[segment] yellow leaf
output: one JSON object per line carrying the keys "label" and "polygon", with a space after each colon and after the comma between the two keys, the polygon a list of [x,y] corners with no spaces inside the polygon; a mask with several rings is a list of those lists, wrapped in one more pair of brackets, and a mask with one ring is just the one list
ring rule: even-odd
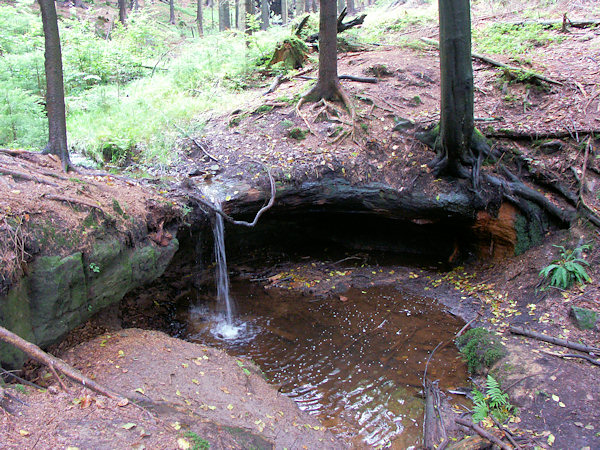
{"label": "yellow leaf", "polygon": [[122,357],[124,356],[124,352],[123,350],[119,350],[118,353],[118,357]]}
{"label": "yellow leaf", "polygon": [[547,439],[548,445],[552,446],[555,441],[555,436],[552,434],[550,434]]}
{"label": "yellow leaf", "polygon": [[135,391],[136,392],[143,394],[144,394],[144,390],[141,388],[136,388]]}
{"label": "yellow leaf", "polygon": [[181,396],[181,392],[177,389],[176,391],[176,395],[179,396]]}
{"label": "yellow leaf", "polygon": [[30,434],[30,432],[25,430],[19,430],[19,434],[22,436],[29,436]]}
{"label": "yellow leaf", "polygon": [[178,422],[174,422],[170,424],[172,425],[171,426],[176,430],[177,430],[181,429],[181,424]]}
{"label": "yellow leaf", "polygon": [[558,398],[560,397],[555,394],[552,394],[552,400],[556,401],[554,402],[559,402],[560,399]]}
{"label": "yellow leaf", "polygon": [[198,385],[199,383],[200,382],[196,379],[193,379],[191,380],[192,382],[193,383]]}
{"label": "yellow leaf", "polygon": [[182,438],[178,438],[177,442],[178,446],[179,449],[183,450],[187,450],[191,448],[191,446],[190,444],[186,439]]}
{"label": "yellow leaf", "polygon": [[233,409],[233,405],[231,404],[230,403],[227,407],[228,410],[232,410]]}
{"label": "yellow leaf", "polygon": [[136,425],[135,423],[127,423],[123,425],[122,424],[122,428],[126,430],[129,430],[137,426]]}

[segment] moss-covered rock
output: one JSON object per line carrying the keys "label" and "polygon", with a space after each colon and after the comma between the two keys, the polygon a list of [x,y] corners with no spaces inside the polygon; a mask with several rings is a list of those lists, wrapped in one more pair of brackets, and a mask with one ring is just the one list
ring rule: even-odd
{"label": "moss-covered rock", "polygon": [[456,344],[460,351],[471,372],[480,374],[483,369],[493,367],[491,366],[506,355],[506,350],[500,342],[496,335],[481,327],[477,327],[468,331],[456,340]]}
{"label": "moss-covered rock", "polygon": [[571,306],[570,314],[573,318],[577,327],[583,330],[588,329],[595,329],[598,318],[598,313],[589,309],[573,306]]}
{"label": "moss-covered rock", "polygon": [[[121,300],[127,292],[161,276],[179,246],[177,239],[172,239],[168,246],[162,247],[150,242],[131,247],[112,237],[96,241],[90,253],[77,252],[65,257],[55,256],[38,257],[30,266],[30,272],[4,297],[0,297],[0,324],[30,341],[42,347],[55,343],[65,334],[87,320],[98,311]],[[6,345],[0,345],[0,360],[5,366],[16,367],[22,364],[24,356],[21,352]]]}

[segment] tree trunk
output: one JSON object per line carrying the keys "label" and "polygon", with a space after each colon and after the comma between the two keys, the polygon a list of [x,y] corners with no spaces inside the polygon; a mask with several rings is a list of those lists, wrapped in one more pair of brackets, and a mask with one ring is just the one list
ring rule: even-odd
{"label": "tree trunk", "polygon": [[435,164],[434,169],[438,174],[444,173],[452,176],[465,177],[469,175],[465,165],[469,160],[471,141],[474,128],[473,101],[474,103],[473,72],[471,54],[471,35],[470,4],[469,0],[439,0],[440,46],[441,92],[440,149],[439,161]]}
{"label": "tree trunk", "polygon": [[343,10],[345,6],[345,0],[337,0],[337,14],[339,15]]}
{"label": "tree trunk", "polygon": [[124,26],[126,23],[126,0],[118,0],[119,16],[119,20]]}
{"label": "tree trunk", "polygon": [[356,12],[355,0],[347,0],[347,10],[349,15],[354,15]]}
{"label": "tree trunk", "polygon": [[295,7],[296,15],[297,17],[303,15],[305,12],[305,4],[304,0],[296,0],[296,9]]}
{"label": "tree trunk", "polygon": [[229,0],[219,0],[219,31],[223,31],[231,29],[230,17],[229,4]]}
{"label": "tree trunk", "polygon": [[202,4],[203,0],[197,0],[197,11],[196,20],[199,37],[203,37],[203,17]]}
{"label": "tree trunk", "polygon": [[254,5],[254,0],[244,0],[244,26],[246,34],[250,35],[252,34],[252,30],[249,25],[248,16],[249,15],[251,16],[255,14]]}
{"label": "tree trunk", "polygon": [[56,10],[54,0],[38,0],[41,12],[45,42],[45,51],[46,95],[46,107],[48,119],[49,141],[43,153],[57,155],[61,160],[63,168],[66,172],[70,164],[67,142],[64,90],[61,48]]}
{"label": "tree trunk", "polygon": [[337,68],[337,21],[336,0],[321,0],[319,31],[319,64],[318,85],[320,90],[320,94],[323,98],[332,99],[338,95],[339,91],[339,84]]}
{"label": "tree trunk", "polygon": [[240,0],[235,0],[234,5],[234,20],[235,24],[234,25],[236,29],[240,29]]}
{"label": "tree trunk", "polygon": [[174,0],[169,0],[169,8],[170,14],[169,23],[173,25],[175,25],[176,21],[175,17]]}
{"label": "tree trunk", "polygon": [[281,0],[281,9],[282,25],[287,25],[288,19],[288,0]]}
{"label": "tree trunk", "polygon": [[270,10],[268,0],[261,0],[260,4],[261,8],[261,30],[266,31],[269,27],[269,22]]}

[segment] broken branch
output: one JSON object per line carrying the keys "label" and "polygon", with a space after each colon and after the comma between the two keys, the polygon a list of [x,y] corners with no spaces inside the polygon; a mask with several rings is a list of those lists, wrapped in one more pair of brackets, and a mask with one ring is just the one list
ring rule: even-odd
{"label": "broken branch", "polygon": [[480,435],[480,436],[497,445],[503,450],[511,450],[511,447],[505,443],[495,436],[489,433],[482,428],[468,420],[460,418],[456,418],[455,421],[456,423],[464,426],[474,431]]}
{"label": "broken branch", "polygon": [[13,333],[0,325],[0,340],[9,344],[20,350],[33,359],[49,367],[51,371],[58,370],[72,380],[91,390],[113,399],[121,401],[126,400],[123,396],[99,384],[93,380],[87,377],[60,359],[45,352],[37,346]]}
{"label": "broken branch", "polygon": [[586,353],[591,353],[600,354],[600,348],[593,347],[578,343],[559,338],[557,338],[540,333],[532,331],[519,327],[515,326],[511,326],[510,331],[511,333],[525,336],[564,347],[569,348],[580,351]]}

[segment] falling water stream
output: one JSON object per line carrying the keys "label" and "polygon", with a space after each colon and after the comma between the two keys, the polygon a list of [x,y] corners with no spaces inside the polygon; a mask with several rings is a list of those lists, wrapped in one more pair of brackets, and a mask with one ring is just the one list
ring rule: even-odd
{"label": "falling water stream", "polygon": [[[216,273],[215,273],[217,292],[217,313],[212,331],[215,335],[222,339],[237,339],[245,327],[234,317],[235,311],[235,303],[230,294],[230,282],[228,273],[225,244],[225,234],[223,217],[219,214],[215,214],[215,221],[213,229],[214,239],[214,250],[216,262]],[[221,204],[219,200],[214,200],[214,204],[217,209],[221,211]]]}

